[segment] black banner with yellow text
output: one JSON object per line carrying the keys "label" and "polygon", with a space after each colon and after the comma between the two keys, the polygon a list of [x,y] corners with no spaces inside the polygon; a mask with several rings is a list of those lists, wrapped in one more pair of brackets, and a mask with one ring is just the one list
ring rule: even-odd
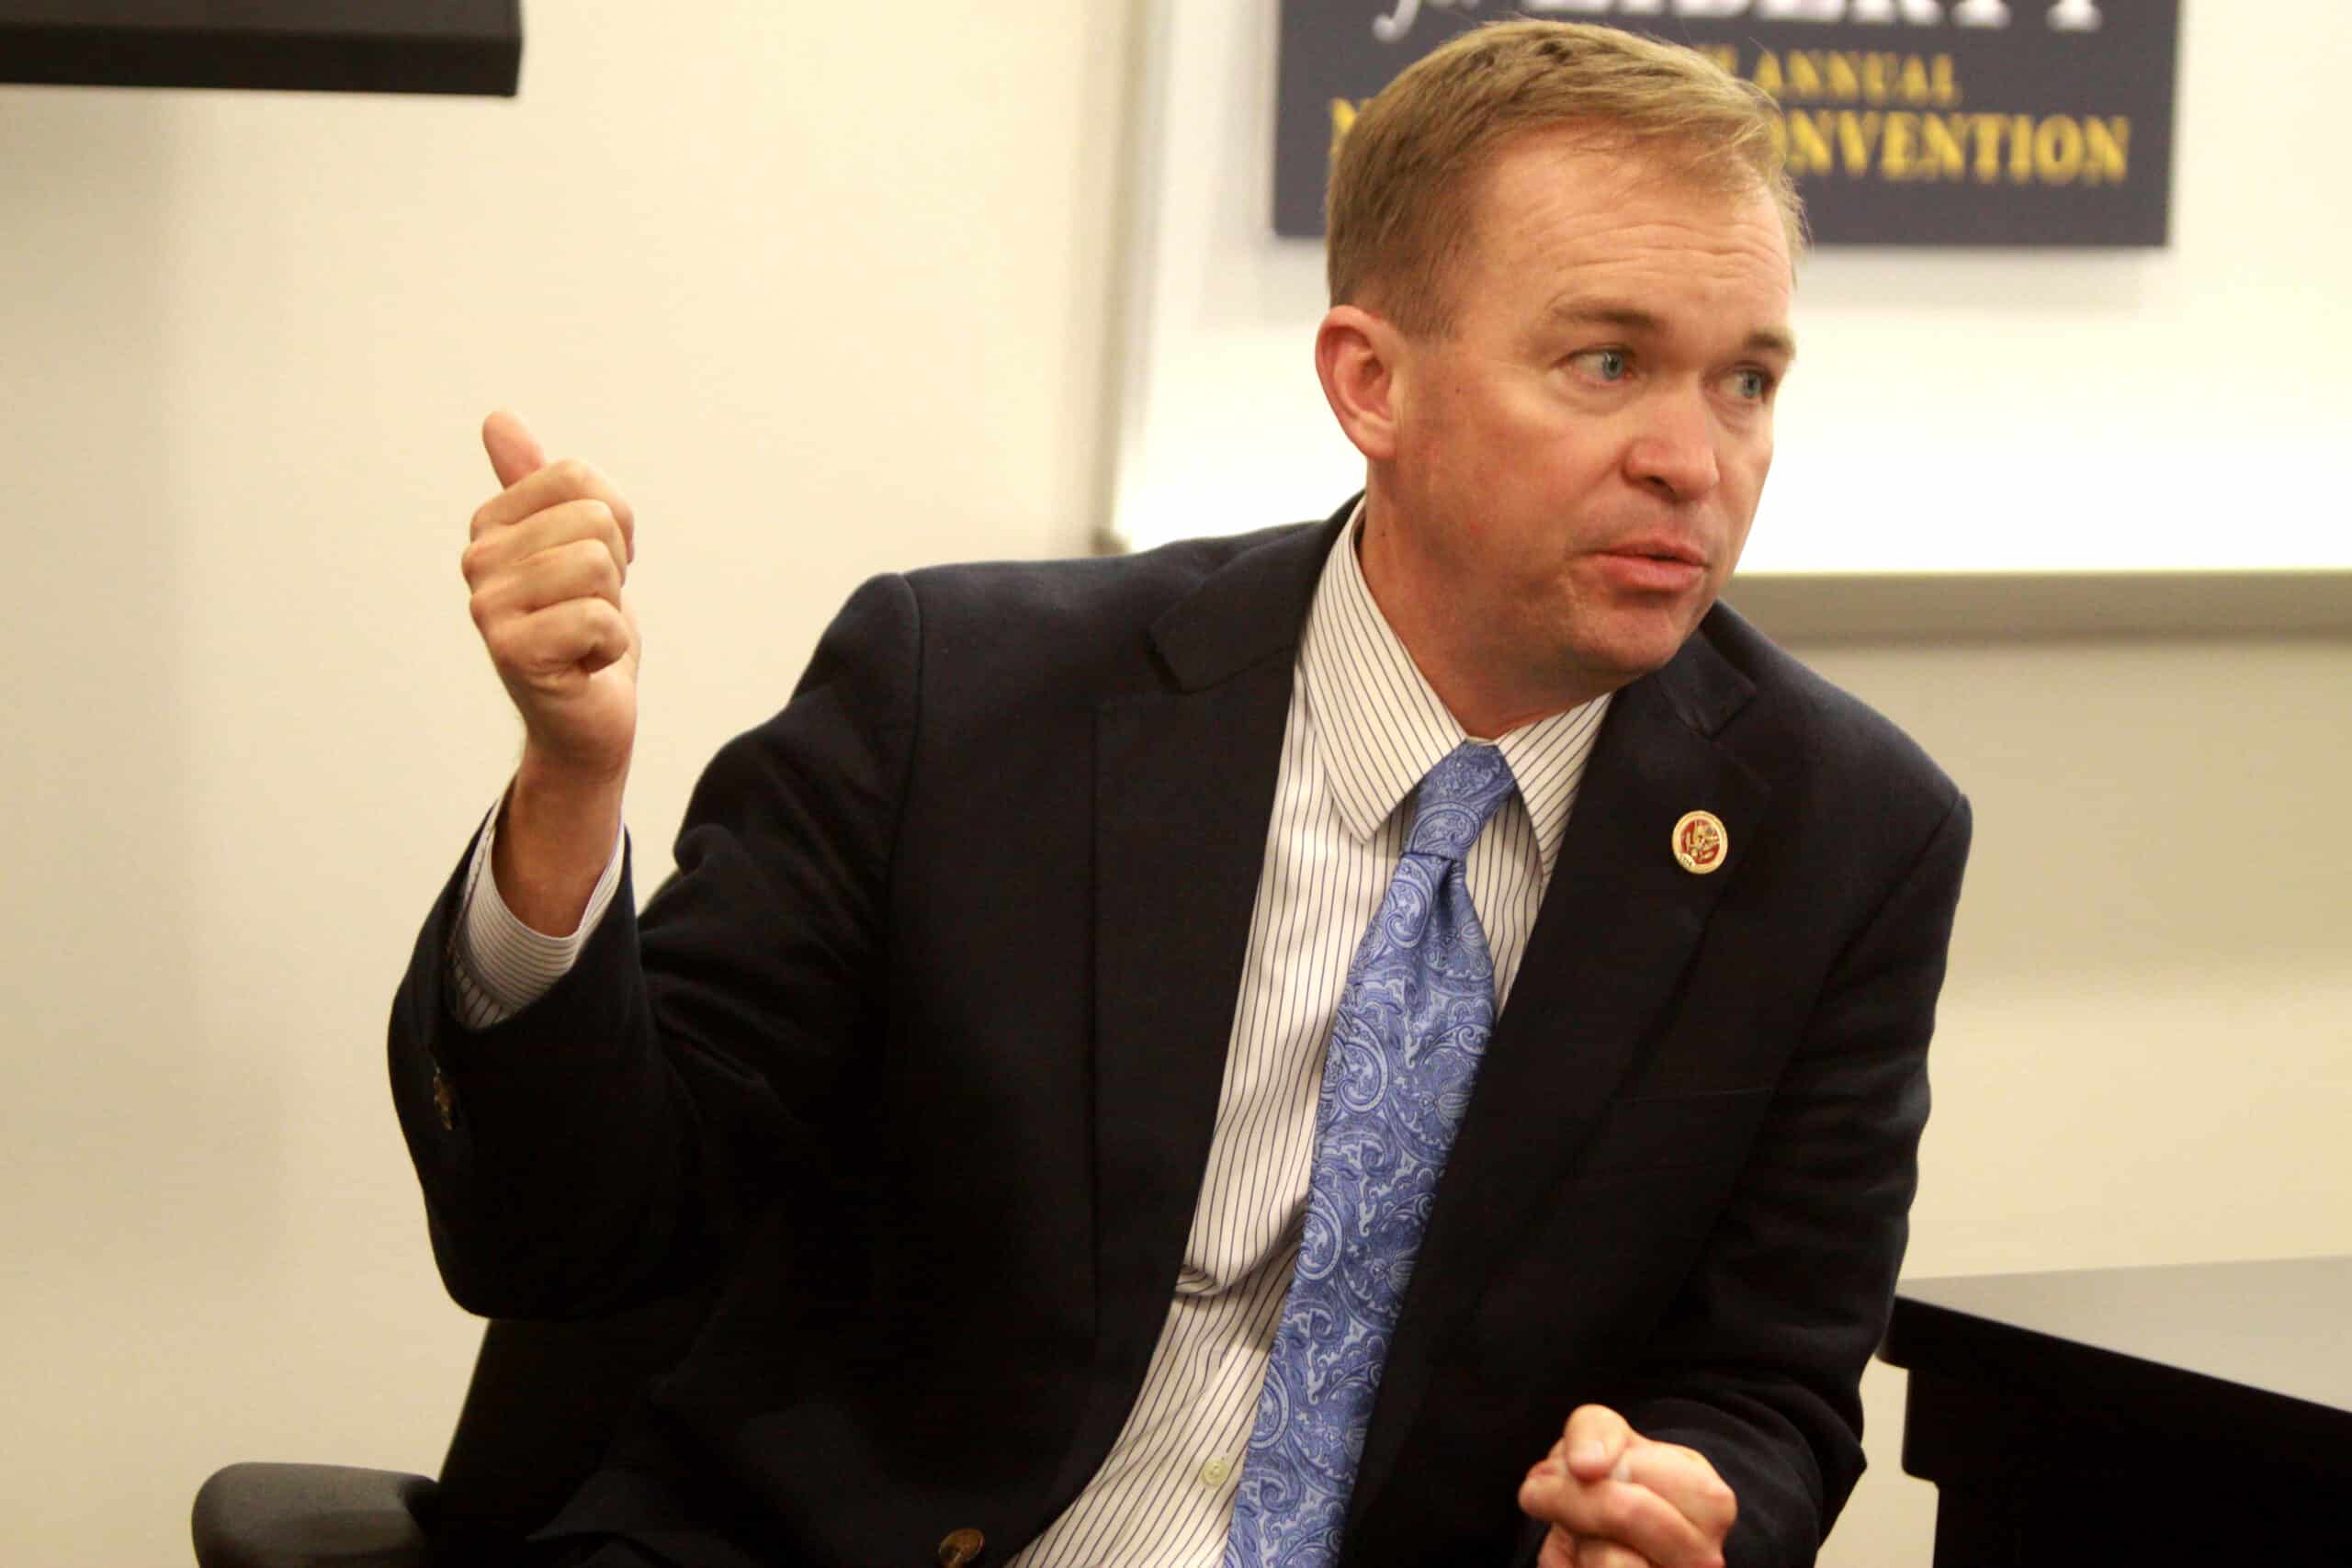
{"label": "black banner with yellow text", "polygon": [[1770,93],[1817,242],[1824,244],[2160,246],[2167,240],[2179,0],[1283,0],[1275,176],[1275,230],[1281,236],[1319,236],[1329,159],[1359,106],[1405,67],[1471,26],[1515,15],[1611,23],[1693,46]]}

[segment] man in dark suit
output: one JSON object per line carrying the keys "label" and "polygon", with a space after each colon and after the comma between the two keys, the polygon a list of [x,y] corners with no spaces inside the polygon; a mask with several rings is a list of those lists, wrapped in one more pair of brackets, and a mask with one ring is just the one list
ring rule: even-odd
{"label": "man in dark suit", "polygon": [[[621,601],[635,519],[601,475],[542,457],[510,415],[483,432],[503,490],[477,513],[466,561],[476,621],[526,726],[518,775],[425,928],[392,1019],[394,1089],[452,1293],[485,1314],[577,1315],[715,1274],[723,1289],[708,1327],[550,1532],[594,1563],[1137,1562],[1805,1563],[1860,1473],[1858,1381],[1892,1294],[1927,1101],[1924,1060],[1969,833],[1965,801],[1906,739],[1717,607],[1769,467],[1798,223],[1759,104],[1697,58],[1604,29],[1527,22],[1478,30],[1410,70],[1359,118],[1333,178],[1331,307],[1315,353],[1334,415],[1367,460],[1365,494],[1323,524],[1099,561],[937,570],[868,583],[831,626],[787,707],[716,758],[690,805],[672,880],[635,915],[619,816],[635,723],[637,631]],[[1451,849],[1429,848],[1463,766],[1498,783]],[[1378,995],[1443,994],[1443,1036],[1382,1022]],[[1384,937],[1427,919],[1445,949],[1385,971]],[[1364,1109],[1411,1141],[1442,1127],[1415,1189]]]}

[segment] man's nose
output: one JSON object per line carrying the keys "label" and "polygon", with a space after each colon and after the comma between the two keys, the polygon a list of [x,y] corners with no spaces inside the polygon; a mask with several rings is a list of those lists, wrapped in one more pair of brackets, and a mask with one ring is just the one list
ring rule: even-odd
{"label": "man's nose", "polygon": [[1720,480],[1714,423],[1702,393],[1663,393],[1648,401],[1642,424],[1625,455],[1629,479],[1635,484],[1658,491],[1676,502],[1690,502],[1711,492]]}

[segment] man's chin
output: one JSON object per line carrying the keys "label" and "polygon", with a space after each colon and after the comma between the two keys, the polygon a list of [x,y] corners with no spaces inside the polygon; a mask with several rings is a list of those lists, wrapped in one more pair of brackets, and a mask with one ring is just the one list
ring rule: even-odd
{"label": "man's chin", "polygon": [[1713,601],[1711,596],[1694,611],[1687,605],[1662,605],[1619,610],[1609,617],[1610,625],[1595,628],[1577,646],[1584,663],[1597,672],[1611,677],[1620,685],[1654,672],[1674,660]]}

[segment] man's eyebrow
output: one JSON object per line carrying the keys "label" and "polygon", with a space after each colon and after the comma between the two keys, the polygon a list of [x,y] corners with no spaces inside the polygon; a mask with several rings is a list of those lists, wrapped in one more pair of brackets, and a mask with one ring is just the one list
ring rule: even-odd
{"label": "man's eyebrow", "polygon": [[1751,333],[1744,342],[1743,352],[1776,356],[1785,362],[1792,362],[1797,356],[1797,345],[1792,333],[1785,328],[1762,328]]}
{"label": "man's eyebrow", "polygon": [[[1664,324],[1654,313],[1633,305],[1605,299],[1569,295],[1555,300],[1546,310],[1547,317],[1557,325],[1605,325],[1632,333],[1663,335]],[[1741,353],[1772,355],[1785,361],[1793,361],[1797,352],[1795,338],[1788,329],[1777,326],[1756,329],[1742,343]]]}
{"label": "man's eyebrow", "polygon": [[1632,305],[1591,297],[1566,295],[1554,300],[1545,313],[1552,321],[1563,324],[1595,324],[1619,327],[1628,331],[1659,334],[1663,330],[1662,322],[1652,313]]}

